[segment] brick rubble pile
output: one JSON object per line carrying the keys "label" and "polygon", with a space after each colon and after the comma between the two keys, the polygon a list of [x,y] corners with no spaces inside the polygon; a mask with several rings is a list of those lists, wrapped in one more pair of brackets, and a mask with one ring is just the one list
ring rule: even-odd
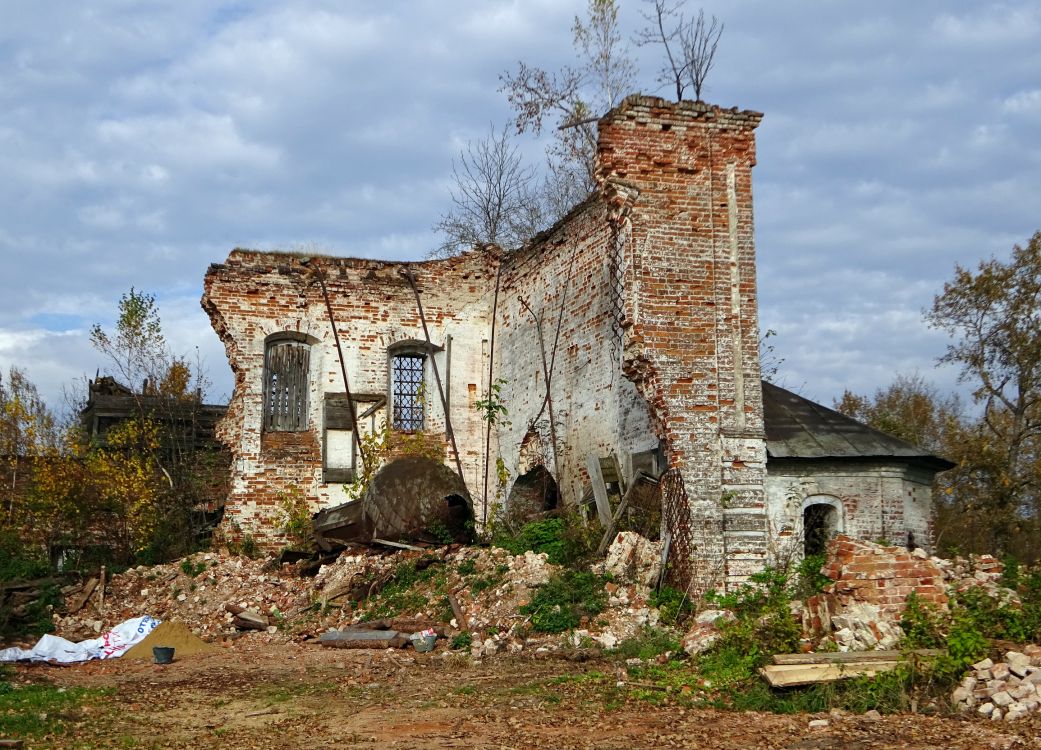
{"label": "brick rubble pile", "polygon": [[965,712],[975,709],[978,714],[993,720],[1014,721],[1037,711],[1041,706],[1041,646],[1027,645],[1022,652],[1012,651],[1005,652],[1003,661],[995,662],[989,658],[972,665],[972,670],[952,693],[951,702],[956,709]]}
{"label": "brick rubble pile", "polygon": [[[275,571],[269,562],[215,552],[199,553],[183,560],[149,567],[139,566],[113,576],[107,581],[104,602],[94,596],[80,612],[54,615],[55,632],[73,640],[88,639],[124,620],[144,614],[185,623],[196,635],[211,640],[242,636],[243,618],[262,622],[247,637],[273,643],[315,638],[321,633],[380,617],[380,589],[394,580],[395,573],[406,563],[434,558],[430,575],[413,585],[409,609],[393,613],[396,617],[447,624],[450,630],[471,632],[475,657],[534,648],[546,650],[573,645],[566,636],[535,635],[527,631],[528,617],[519,611],[559,567],[548,563],[546,555],[529,552],[516,556],[499,547],[450,547],[418,552],[346,551],[311,578],[301,577],[291,565]],[[642,538],[623,534],[611,548],[607,568],[615,580],[607,585],[608,608],[591,622],[584,621],[577,633],[609,649],[658,621],[658,612],[646,603],[660,566],[660,548]],[[467,622],[461,623],[452,615],[447,594],[453,595]]]}
{"label": "brick rubble pile", "polygon": [[1003,565],[990,555],[945,560],[934,556],[919,548],[910,551],[903,547],[881,545],[840,535],[829,544],[827,560],[821,572],[833,581],[821,594],[808,598],[801,610],[804,630],[821,642],[832,641],[841,652],[895,648],[903,634],[898,624],[909,597],[913,592],[920,603],[945,608],[952,593],[979,586],[990,596],[1003,601],[1015,600],[1015,593],[1000,586]]}

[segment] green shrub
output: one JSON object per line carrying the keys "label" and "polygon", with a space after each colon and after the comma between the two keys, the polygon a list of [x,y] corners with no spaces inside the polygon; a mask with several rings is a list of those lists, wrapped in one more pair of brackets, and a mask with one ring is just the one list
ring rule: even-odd
{"label": "green shrub", "polygon": [[51,570],[50,564],[43,550],[34,548],[27,545],[21,540],[16,532],[8,530],[0,530],[0,580],[34,579],[44,577],[50,574]]}
{"label": "green shrub", "polygon": [[456,571],[458,575],[463,576],[474,574],[476,571],[476,561],[472,558],[470,558],[465,560],[457,566]]}
{"label": "green shrub", "polygon": [[532,628],[535,632],[557,633],[578,627],[582,617],[594,617],[606,607],[607,595],[604,589],[605,579],[590,572],[565,570],[551,576],[548,582],[537,590],[531,601],[520,609],[521,614],[530,615]]}
{"label": "green shrub", "polygon": [[796,568],[796,598],[804,599],[822,592],[833,581],[820,572],[826,561],[826,552],[815,555],[806,555]]}
{"label": "green shrub", "polygon": [[649,604],[660,611],[660,622],[667,625],[675,625],[687,619],[693,612],[693,605],[686,593],[668,586],[662,586],[660,590],[652,592],[648,600]]}
{"label": "green shrub", "polygon": [[492,541],[493,545],[509,550],[511,554],[518,555],[530,550],[539,553],[546,553],[550,563],[557,565],[574,565],[592,556],[597,540],[593,540],[597,530],[591,530],[576,516],[566,518],[554,517],[525,523],[515,535],[500,527]]}
{"label": "green shrub", "polygon": [[614,652],[621,658],[651,659],[667,652],[675,653],[681,651],[681,644],[675,633],[668,630],[648,626],[643,628],[637,635],[618,644]]}
{"label": "green shrub", "polygon": [[451,648],[455,650],[468,650],[472,644],[472,635],[468,632],[464,632],[456,635],[452,638],[451,644]]}

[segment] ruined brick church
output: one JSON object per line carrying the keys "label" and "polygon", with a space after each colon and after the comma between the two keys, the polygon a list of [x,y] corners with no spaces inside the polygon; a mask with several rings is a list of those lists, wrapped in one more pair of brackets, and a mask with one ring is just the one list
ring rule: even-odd
{"label": "ruined brick church", "polygon": [[[608,527],[636,491],[658,493],[669,562],[703,576],[737,580],[812,536],[833,533],[929,546],[932,477],[948,463],[760,379],[752,186],[758,113],[633,95],[600,120],[595,192],[553,227],[518,250],[479,249],[448,259],[401,262],[237,250],[207,271],[202,304],[223,342],[236,379],[234,394],[218,435],[233,451],[232,486],[226,505],[225,528],[271,542],[278,541],[277,505],[289,493],[299,492],[317,509],[384,538],[403,526],[392,518],[357,515],[366,499],[349,497],[350,482],[370,464],[371,485],[418,507],[427,501],[465,509],[480,524],[497,510],[534,513],[558,506],[578,507]],[[424,458],[406,454],[420,441]],[[413,471],[425,461],[428,468],[420,481]]]}

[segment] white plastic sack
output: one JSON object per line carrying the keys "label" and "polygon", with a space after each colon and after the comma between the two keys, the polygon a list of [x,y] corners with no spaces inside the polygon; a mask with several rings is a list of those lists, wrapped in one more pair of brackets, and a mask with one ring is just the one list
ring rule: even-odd
{"label": "white plastic sack", "polygon": [[145,638],[156,627],[160,624],[160,620],[146,615],[125,621],[94,639],[74,643],[63,638],[51,635],[44,635],[32,649],[9,648],[0,650],[0,662],[25,660],[34,661],[53,661],[63,663],[72,663],[100,659],[118,658],[128,649]]}

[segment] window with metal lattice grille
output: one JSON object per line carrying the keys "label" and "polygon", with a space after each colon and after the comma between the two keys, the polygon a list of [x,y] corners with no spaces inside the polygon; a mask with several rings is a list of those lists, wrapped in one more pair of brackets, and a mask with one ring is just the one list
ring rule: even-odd
{"label": "window with metal lattice grille", "polygon": [[310,344],[298,341],[277,340],[268,343],[265,350],[265,360],[263,381],[264,397],[263,426],[266,431],[302,431],[307,429],[308,423],[309,360]]}
{"label": "window with metal lattice grille", "polygon": [[392,357],[392,379],[393,429],[407,431],[418,431],[424,429],[424,402],[423,395],[425,356],[420,354],[400,354]]}

